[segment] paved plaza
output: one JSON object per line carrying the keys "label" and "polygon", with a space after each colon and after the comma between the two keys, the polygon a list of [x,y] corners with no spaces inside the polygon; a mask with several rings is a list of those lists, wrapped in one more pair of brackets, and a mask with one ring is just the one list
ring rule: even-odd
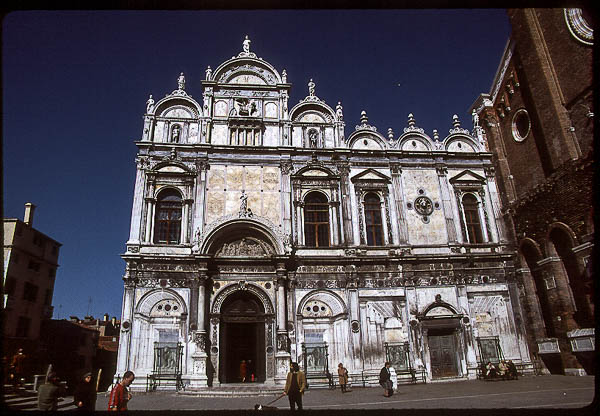
{"label": "paved plaza", "polygon": [[[554,376],[529,376],[509,381],[482,381],[476,380],[453,382],[410,385],[401,385],[398,392],[389,398],[383,397],[381,389],[356,387],[349,393],[343,394],[339,390],[315,389],[307,391],[303,400],[305,410],[321,410],[337,414],[336,410],[419,409],[470,409],[471,413],[480,409],[497,409],[502,408],[519,409],[526,411],[537,409],[579,409],[591,404],[595,396],[595,376],[580,377],[552,375]],[[183,411],[252,410],[255,404],[266,404],[278,395],[259,397],[198,397],[170,392],[154,392],[152,393],[133,393],[133,397],[129,405],[130,410],[160,411],[173,410]],[[6,395],[5,400],[9,407],[20,410],[36,410],[35,396],[25,397]],[[107,410],[108,393],[98,393],[97,410]],[[61,401],[60,410],[68,410],[73,409],[71,396]],[[273,404],[282,410],[289,409],[285,396]],[[595,413],[588,408],[590,414]]]}

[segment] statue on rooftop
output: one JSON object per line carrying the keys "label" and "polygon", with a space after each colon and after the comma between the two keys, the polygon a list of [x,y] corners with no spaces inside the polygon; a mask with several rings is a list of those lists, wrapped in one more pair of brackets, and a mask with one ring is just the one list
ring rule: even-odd
{"label": "statue on rooftop", "polygon": [[151,113],[154,108],[155,101],[154,100],[151,94],[150,94],[149,98],[147,102],[147,106],[146,113]]}
{"label": "statue on rooftop", "polygon": [[245,53],[249,53],[250,51],[250,45],[251,41],[246,34],[245,39],[243,42],[243,50]]}
{"label": "statue on rooftop", "polygon": [[182,71],[179,76],[177,81],[178,85],[178,89],[180,90],[184,90],[185,88],[185,79],[184,74]]}
{"label": "statue on rooftop", "polygon": [[206,80],[210,80],[212,74],[212,70],[210,66],[208,66],[206,70],[205,78]]}

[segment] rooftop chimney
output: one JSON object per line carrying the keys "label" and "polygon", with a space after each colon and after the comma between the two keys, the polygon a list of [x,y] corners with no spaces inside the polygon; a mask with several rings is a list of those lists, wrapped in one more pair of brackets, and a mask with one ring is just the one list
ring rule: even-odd
{"label": "rooftop chimney", "polygon": [[33,204],[28,202],[25,205],[24,223],[28,225],[28,226],[32,226],[33,222],[34,213],[36,206]]}
{"label": "rooftop chimney", "polygon": [[114,317],[111,319],[111,323],[113,327],[116,325],[116,317]]}
{"label": "rooftop chimney", "polygon": [[109,314],[107,313],[105,313],[103,317],[103,321],[106,322],[108,322],[109,318]]}

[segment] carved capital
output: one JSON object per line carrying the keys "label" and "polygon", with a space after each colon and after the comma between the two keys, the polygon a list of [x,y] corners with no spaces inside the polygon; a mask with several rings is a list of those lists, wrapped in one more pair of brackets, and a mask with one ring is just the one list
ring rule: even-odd
{"label": "carved capital", "polygon": [[280,163],[280,167],[282,174],[287,175],[289,175],[293,170],[293,165],[291,162],[287,161],[283,161]]}
{"label": "carved capital", "polygon": [[439,176],[446,176],[448,172],[448,170],[446,166],[442,165],[436,165],[436,172],[438,175]]}
{"label": "carved capital", "polygon": [[402,174],[402,170],[399,164],[395,163],[391,164],[390,165],[390,170],[393,175],[400,175]]}

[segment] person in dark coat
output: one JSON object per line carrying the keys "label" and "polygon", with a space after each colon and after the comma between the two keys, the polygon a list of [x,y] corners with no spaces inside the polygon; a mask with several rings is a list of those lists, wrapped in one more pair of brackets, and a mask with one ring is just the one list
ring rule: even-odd
{"label": "person in dark coat", "polygon": [[46,383],[40,386],[38,390],[38,409],[44,411],[56,411],[58,408],[58,401],[60,397],[66,396],[66,390],[60,386],[60,380],[55,372],[48,373],[48,375]]}
{"label": "person in dark coat", "polygon": [[16,354],[12,358],[11,364],[13,377],[13,384],[15,388],[23,387],[23,378],[25,374],[25,369],[27,357],[23,352],[21,347]]}
{"label": "person in dark coat", "polygon": [[303,372],[299,370],[299,365],[295,362],[290,363],[290,371],[287,375],[286,383],[284,389],[284,394],[288,395],[291,411],[295,411],[296,404],[299,410],[302,410],[302,396],[306,388],[306,378]]}
{"label": "person in dark coat", "polygon": [[379,381],[380,385],[384,388],[384,397],[390,397],[393,393],[393,391],[390,370],[389,372],[390,362],[385,362],[384,367],[380,370]]}
{"label": "person in dark coat", "polygon": [[78,410],[87,411],[94,411],[95,409],[96,398],[97,398],[95,386],[92,382],[92,373],[88,371],[83,377],[82,381],[78,384],[74,393],[74,403],[77,407]]}

